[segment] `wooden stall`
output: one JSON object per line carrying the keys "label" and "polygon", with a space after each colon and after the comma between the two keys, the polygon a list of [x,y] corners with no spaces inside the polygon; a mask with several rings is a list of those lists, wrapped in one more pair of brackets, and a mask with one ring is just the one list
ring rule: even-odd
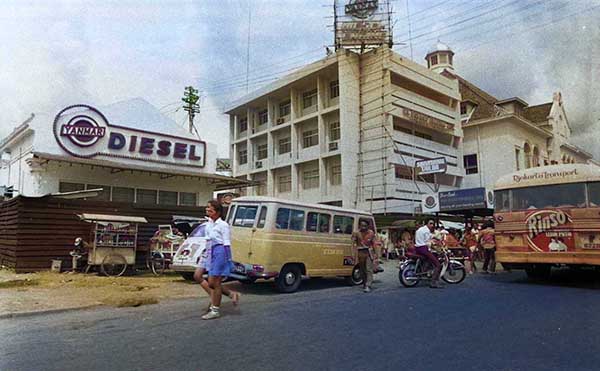
{"label": "wooden stall", "polygon": [[53,196],[35,197],[19,196],[8,201],[0,203],[0,264],[15,269],[17,273],[29,272],[50,269],[52,259],[62,259],[67,268],[70,267],[71,258],[69,254],[73,247],[75,237],[90,236],[92,226],[88,223],[81,221],[77,214],[89,213],[115,215],[125,215],[145,217],[149,222],[139,226],[137,242],[137,265],[144,265],[150,240],[160,224],[170,224],[174,215],[185,215],[193,217],[204,217],[204,207],[199,207],[160,205],[151,205],[58,198]]}

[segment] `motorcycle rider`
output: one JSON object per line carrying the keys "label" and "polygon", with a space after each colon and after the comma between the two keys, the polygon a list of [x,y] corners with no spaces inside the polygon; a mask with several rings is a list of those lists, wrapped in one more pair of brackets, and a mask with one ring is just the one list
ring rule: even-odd
{"label": "motorcycle rider", "polygon": [[440,274],[442,267],[438,259],[430,252],[429,247],[432,243],[433,237],[433,233],[435,226],[435,221],[432,219],[428,219],[425,225],[424,225],[417,230],[415,236],[415,245],[417,253],[424,256],[433,264],[434,268],[432,279],[430,285],[431,288],[444,288],[439,282]]}

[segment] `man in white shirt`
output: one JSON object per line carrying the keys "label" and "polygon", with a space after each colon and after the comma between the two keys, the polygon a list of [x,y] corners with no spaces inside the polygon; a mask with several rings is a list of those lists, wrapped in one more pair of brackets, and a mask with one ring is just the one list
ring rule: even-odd
{"label": "man in white shirt", "polygon": [[434,270],[430,287],[433,288],[444,288],[439,284],[439,280],[441,269],[441,265],[437,258],[429,251],[429,246],[431,245],[431,241],[433,237],[433,233],[435,226],[435,221],[432,219],[428,219],[425,225],[421,227],[416,231],[415,238],[415,242],[416,252],[421,255],[425,256],[434,266]]}

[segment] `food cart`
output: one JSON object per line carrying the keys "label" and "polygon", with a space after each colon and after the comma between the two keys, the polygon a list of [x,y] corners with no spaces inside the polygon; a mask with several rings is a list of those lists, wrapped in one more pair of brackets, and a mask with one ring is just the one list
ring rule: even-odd
{"label": "food cart", "polygon": [[144,217],[91,214],[85,214],[78,215],[82,221],[93,223],[90,239],[90,249],[88,257],[88,268],[92,266],[99,266],[102,273],[108,276],[120,276],[125,273],[127,267],[135,264],[136,257],[138,224],[148,222]]}

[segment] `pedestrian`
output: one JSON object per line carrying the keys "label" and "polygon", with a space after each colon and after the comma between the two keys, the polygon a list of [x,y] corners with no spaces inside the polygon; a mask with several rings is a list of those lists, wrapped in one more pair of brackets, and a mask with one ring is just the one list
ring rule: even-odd
{"label": "pedestrian", "polygon": [[470,275],[477,271],[477,268],[475,262],[477,251],[477,240],[476,235],[471,225],[467,224],[465,228],[465,231],[461,239],[461,244],[465,249],[465,251],[467,258],[465,262],[467,271]]}
{"label": "pedestrian", "polygon": [[354,232],[352,236],[353,244],[357,249],[358,263],[360,274],[363,284],[363,292],[367,293],[371,291],[373,279],[374,251],[374,247],[376,235],[369,227],[368,221],[360,220],[359,225],[359,231]]}
{"label": "pedestrian", "polygon": [[206,320],[220,318],[220,307],[223,293],[231,297],[234,304],[239,303],[239,293],[227,289],[222,286],[222,282],[230,273],[233,266],[231,258],[231,234],[229,225],[221,218],[223,211],[221,204],[216,200],[212,200],[207,203],[206,209],[206,214],[209,219],[206,226],[207,246],[210,255],[208,275],[208,283],[210,290],[211,304],[207,313],[201,317]]}
{"label": "pedestrian", "polygon": [[484,262],[483,264],[482,273],[487,273],[494,274],[496,269],[495,253],[496,249],[494,223],[490,220],[485,223],[480,233],[480,237],[479,242],[483,249],[484,253]]}

